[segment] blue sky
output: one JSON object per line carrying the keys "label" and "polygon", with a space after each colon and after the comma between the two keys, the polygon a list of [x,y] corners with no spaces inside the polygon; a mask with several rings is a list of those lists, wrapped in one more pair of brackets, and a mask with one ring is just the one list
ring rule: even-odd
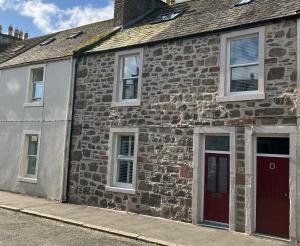
{"label": "blue sky", "polygon": [[113,17],[113,0],[0,0],[0,23],[3,28],[3,33],[7,32],[8,27],[11,23],[13,26],[28,32],[30,37],[38,36],[44,34],[70,28],[77,26],[111,18]]}

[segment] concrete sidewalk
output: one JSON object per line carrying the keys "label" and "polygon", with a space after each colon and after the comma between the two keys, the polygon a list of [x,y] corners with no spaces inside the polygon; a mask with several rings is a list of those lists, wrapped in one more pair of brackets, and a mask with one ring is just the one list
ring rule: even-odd
{"label": "concrete sidewalk", "polygon": [[86,206],[81,206],[69,204],[64,204],[39,198],[28,197],[23,195],[0,191],[0,208],[13,210],[24,213],[60,221],[96,230],[102,231],[143,241],[155,243],[159,245],[181,245],[214,246],[231,246],[235,245],[240,246],[272,246],[289,245],[288,243],[250,236],[244,234],[215,229],[162,219],[139,215]]}

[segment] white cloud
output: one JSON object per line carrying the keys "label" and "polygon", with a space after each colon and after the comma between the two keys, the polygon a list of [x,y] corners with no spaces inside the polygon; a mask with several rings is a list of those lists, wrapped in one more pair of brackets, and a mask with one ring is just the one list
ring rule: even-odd
{"label": "white cloud", "polygon": [[0,0],[0,8],[4,10],[8,9],[15,11],[20,15],[32,18],[34,25],[43,33],[49,33],[78,26],[88,24],[94,22],[112,18],[113,17],[114,5],[113,0],[110,0],[107,6],[98,8],[92,5],[81,6],[77,6],[70,8],[65,9],[61,9],[56,5],[52,3],[46,3],[41,0]]}

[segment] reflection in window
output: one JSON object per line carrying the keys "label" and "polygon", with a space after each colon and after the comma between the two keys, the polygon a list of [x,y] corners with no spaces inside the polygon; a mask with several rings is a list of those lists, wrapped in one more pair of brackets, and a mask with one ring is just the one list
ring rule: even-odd
{"label": "reflection in window", "polygon": [[35,176],[36,174],[38,148],[38,136],[36,135],[28,135],[27,138],[27,142],[28,150],[26,158],[27,156],[27,175],[30,175]]}
{"label": "reflection in window", "polygon": [[289,155],[289,138],[282,138],[262,137],[258,137],[257,140],[257,153],[260,154],[274,154]]}
{"label": "reflection in window", "polygon": [[220,157],[219,160],[219,192],[222,193],[227,193],[227,178],[228,174],[227,173],[228,167],[227,158],[224,158]]}
{"label": "reflection in window", "polygon": [[123,83],[122,90],[122,99],[124,100],[133,99],[137,99],[138,85],[139,70],[140,63],[140,59],[138,55],[133,55],[135,56],[131,56],[123,57],[122,80],[122,85]]}
{"label": "reflection in window", "polygon": [[256,91],[258,90],[259,53],[259,36],[255,34],[255,36],[238,39],[231,40],[229,44],[230,46],[230,60],[229,64],[230,74],[230,92]]}
{"label": "reflection in window", "polygon": [[206,136],[205,139],[205,150],[214,151],[229,151],[230,149],[229,144],[229,136]]}
{"label": "reflection in window", "polygon": [[32,99],[30,99],[34,102],[42,102],[43,100],[44,82],[44,69],[42,68],[38,68],[36,69],[32,69],[31,72],[32,82],[31,80],[32,86]]}
{"label": "reflection in window", "polygon": [[208,168],[207,173],[208,171],[207,182],[207,192],[215,193],[216,191],[216,161],[216,157],[208,157]]}

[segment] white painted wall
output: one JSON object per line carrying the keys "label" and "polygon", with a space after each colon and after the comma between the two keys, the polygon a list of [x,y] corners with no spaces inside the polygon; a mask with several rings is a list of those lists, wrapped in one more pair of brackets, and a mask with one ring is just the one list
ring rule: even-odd
{"label": "white painted wall", "polygon": [[[8,69],[0,71],[0,173],[0,189],[10,191],[16,192],[58,200],[62,199],[64,187],[63,188],[64,171],[67,164],[67,160],[66,156],[68,153],[66,144],[68,135],[68,127],[70,122],[69,115],[69,109],[70,97],[72,89],[70,81],[72,76],[72,60],[66,60],[46,63],[46,72],[44,88],[44,107],[24,107],[26,101],[29,67],[31,66],[26,66]],[[22,150],[22,135],[24,130],[34,130],[41,131],[40,144],[40,155],[38,171],[38,180],[37,184],[21,182],[17,180],[18,176]]]}

